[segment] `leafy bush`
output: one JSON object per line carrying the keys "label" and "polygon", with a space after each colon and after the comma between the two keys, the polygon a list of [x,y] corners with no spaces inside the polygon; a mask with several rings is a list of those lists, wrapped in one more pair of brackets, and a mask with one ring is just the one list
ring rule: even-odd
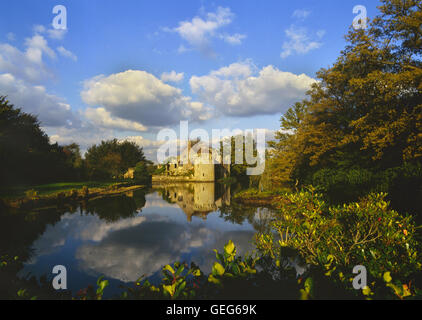
{"label": "leafy bush", "polygon": [[[271,225],[272,232],[257,234],[256,239],[257,248],[265,255],[271,256],[279,264],[281,260],[281,250],[288,247],[297,250],[306,262],[324,269],[326,276],[333,277],[333,281],[341,281],[348,289],[352,286],[349,282],[353,277],[352,270],[355,265],[362,265],[367,268],[372,291],[366,291],[367,295],[373,291],[381,294],[385,288],[384,274],[389,271],[395,280],[405,284],[415,278],[421,271],[421,265],[419,253],[420,245],[416,238],[417,231],[411,217],[399,215],[396,211],[389,209],[389,203],[385,201],[386,193],[371,194],[360,201],[340,206],[329,206],[323,199],[321,195],[306,191],[292,194],[286,194],[278,199],[278,211],[275,215]],[[411,293],[416,294],[416,290]]]}
{"label": "leafy bush", "polygon": [[390,168],[377,172],[362,168],[346,170],[342,169],[322,169],[313,174],[311,184],[315,186],[317,191],[324,194],[329,201],[334,204],[338,204],[346,202],[355,201],[364,196],[372,192],[384,192],[388,194],[394,208],[401,212],[405,212],[422,215],[422,211],[419,199],[422,195],[422,167],[420,163],[412,164],[407,163],[399,167]]}

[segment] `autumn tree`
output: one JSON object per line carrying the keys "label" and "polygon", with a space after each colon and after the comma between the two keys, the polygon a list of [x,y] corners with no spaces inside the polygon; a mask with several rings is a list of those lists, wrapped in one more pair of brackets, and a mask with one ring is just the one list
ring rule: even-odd
{"label": "autumn tree", "polygon": [[272,152],[269,168],[275,186],[285,183],[292,185],[298,182],[302,184],[313,183],[316,177],[326,177],[331,174],[337,180],[352,180],[361,184],[368,184],[368,189],[380,182],[376,176],[393,169],[413,166],[415,175],[419,175],[422,156],[422,71],[421,61],[422,11],[420,1],[383,0],[379,9],[381,14],[370,23],[367,30],[357,30],[351,29],[346,37],[347,45],[333,66],[327,69],[321,69],[317,74],[318,81],[312,86],[307,99],[291,108],[281,119],[281,130],[271,144]]}

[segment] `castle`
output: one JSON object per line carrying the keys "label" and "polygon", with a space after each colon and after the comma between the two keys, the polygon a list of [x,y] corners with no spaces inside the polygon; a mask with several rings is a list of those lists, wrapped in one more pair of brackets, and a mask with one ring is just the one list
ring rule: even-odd
{"label": "castle", "polygon": [[155,175],[151,178],[153,182],[164,182],[168,181],[175,182],[214,182],[221,178],[228,177],[230,174],[230,164],[224,164],[221,156],[213,149],[203,145],[199,142],[194,145],[191,141],[188,141],[187,147],[176,159],[170,159],[168,163],[163,165],[160,165],[159,168],[164,168],[163,174],[159,175]]}

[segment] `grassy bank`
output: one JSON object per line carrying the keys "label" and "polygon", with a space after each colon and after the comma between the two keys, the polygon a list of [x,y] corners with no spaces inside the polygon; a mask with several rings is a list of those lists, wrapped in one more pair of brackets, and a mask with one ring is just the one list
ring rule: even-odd
{"label": "grassy bank", "polygon": [[67,202],[72,201],[79,201],[98,197],[118,194],[135,190],[144,187],[133,182],[74,182],[58,183],[42,185],[30,187],[21,187],[8,189],[7,193],[0,194],[0,205],[11,208],[18,209],[28,209],[39,208],[57,205],[62,205]]}
{"label": "grassy bank", "polygon": [[281,191],[265,191],[261,192],[255,188],[251,188],[249,189],[243,190],[235,194],[233,198],[236,202],[247,205],[256,206],[274,206],[274,202],[276,198],[285,192],[290,192],[287,190]]}
{"label": "grassy bank", "polygon": [[18,199],[26,196],[26,192],[29,190],[34,190],[38,196],[45,196],[59,193],[60,192],[68,192],[72,190],[80,190],[85,186],[89,188],[106,188],[119,183],[116,183],[116,181],[83,181],[81,182],[62,182],[46,184],[31,186],[20,186],[5,188],[0,188],[0,198],[5,199]]}

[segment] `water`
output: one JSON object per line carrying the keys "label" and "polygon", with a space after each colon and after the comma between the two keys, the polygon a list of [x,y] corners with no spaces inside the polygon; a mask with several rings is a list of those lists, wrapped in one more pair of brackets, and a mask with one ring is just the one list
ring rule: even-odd
{"label": "water", "polygon": [[105,291],[108,297],[119,293],[121,285],[130,285],[142,275],[147,276],[153,283],[159,280],[162,266],[177,261],[194,262],[207,274],[216,258],[213,249],[222,250],[224,244],[231,240],[236,244],[240,256],[253,250],[252,238],[256,231],[265,227],[265,219],[269,213],[268,209],[246,208],[234,203],[231,199],[230,188],[210,183],[197,183],[155,187],[147,191],[139,190],[118,196],[94,199],[67,209],[50,209],[45,211],[29,213],[24,217],[10,214],[4,221],[3,227],[2,247],[6,244],[10,251],[18,252],[25,261],[22,268],[18,273],[19,278],[30,274],[39,277],[45,274],[50,280],[53,276],[51,271],[55,265],[63,265],[67,268],[68,288],[75,294],[78,290],[96,282],[99,276],[104,275],[110,282],[110,287]]}

